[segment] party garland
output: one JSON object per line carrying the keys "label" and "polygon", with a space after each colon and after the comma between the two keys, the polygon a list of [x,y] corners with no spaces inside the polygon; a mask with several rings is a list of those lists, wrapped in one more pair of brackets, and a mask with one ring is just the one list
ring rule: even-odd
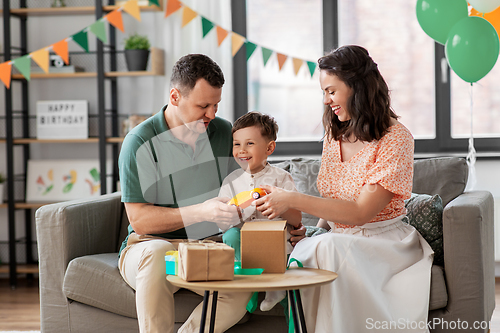
{"label": "party garland", "polygon": [[[66,64],[69,64],[69,59],[68,42],[73,41],[87,52],[89,52],[88,43],[88,31],[92,32],[96,37],[104,43],[107,43],[107,39],[105,23],[106,21],[116,28],[124,32],[122,13],[124,11],[139,21],[141,21],[140,10],[137,0],[129,0],[121,6],[99,19],[89,26],[72,35],[53,44],[15,59],[0,64],[0,79],[8,89],[10,88],[12,68],[12,65],[19,70],[25,79],[29,81],[31,76],[31,59],[46,73],[49,73],[49,52],[52,51],[61,57]],[[149,5],[155,5],[159,7],[158,0],[149,0]]]}
{"label": "party garland", "polygon": [[[104,43],[107,43],[106,27],[105,24],[107,22],[124,33],[122,13],[124,11],[139,21],[141,21],[140,10],[137,0],[129,0],[119,7],[96,21],[96,22],[74,34],[53,44],[15,59],[0,64],[0,79],[9,90],[12,74],[12,65],[20,72],[25,79],[29,81],[31,77],[31,59],[46,73],[49,73],[49,52],[52,51],[61,57],[66,64],[69,64],[69,59],[68,42],[73,41],[87,52],[89,52],[88,43],[88,31],[92,32],[96,37]],[[182,20],[181,27],[183,28],[198,16],[201,18],[202,34],[204,39],[210,31],[215,28],[217,36],[217,41],[219,48],[230,34],[232,46],[232,56],[234,57],[244,44],[246,49],[246,57],[247,62],[260,46],[265,67],[273,54],[276,54],[280,72],[288,58],[292,59],[295,76],[306,62],[311,78],[316,70],[316,62],[305,60],[287,55],[259,45],[250,41],[243,36],[230,30],[225,29],[199,14],[178,0],[168,0],[165,10],[165,18],[166,18],[182,9]],[[149,6],[154,5],[160,7],[159,0],[148,0]]]}

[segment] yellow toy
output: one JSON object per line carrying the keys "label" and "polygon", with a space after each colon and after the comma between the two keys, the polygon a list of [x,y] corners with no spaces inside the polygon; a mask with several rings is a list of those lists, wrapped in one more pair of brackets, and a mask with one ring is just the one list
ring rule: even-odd
{"label": "yellow toy", "polygon": [[243,209],[247,207],[255,200],[266,195],[267,194],[263,189],[259,188],[256,188],[250,191],[244,191],[239,193],[232,198],[228,203],[228,205],[232,205],[237,206]]}

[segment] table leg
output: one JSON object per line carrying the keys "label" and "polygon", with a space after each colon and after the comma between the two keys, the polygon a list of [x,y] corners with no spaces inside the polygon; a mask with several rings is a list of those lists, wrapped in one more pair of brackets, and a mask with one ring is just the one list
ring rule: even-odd
{"label": "table leg", "polygon": [[214,333],[215,322],[216,314],[216,310],[218,295],[218,291],[213,291],[212,300],[212,308],[211,313],[210,324],[209,333]]}
{"label": "table leg", "polygon": [[302,333],[307,333],[304,314],[302,304],[300,293],[300,290],[295,290],[296,304],[297,302],[298,312],[299,316],[302,330]]}
{"label": "table leg", "polygon": [[300,333],[300,325],[298,320],[297,309],[297,305],[295,299],[293,290],[288,290],[288,295],[292,312],[292,316],[294,323],[295,331],[296,333]]}
{"label": "table leg", "polygon": [[204,294],[203,302],[201,319],[200,324],[200,333],[204,333],[205,329],[206,318],[208,305],[209,297],[210,293],[207,289]]}

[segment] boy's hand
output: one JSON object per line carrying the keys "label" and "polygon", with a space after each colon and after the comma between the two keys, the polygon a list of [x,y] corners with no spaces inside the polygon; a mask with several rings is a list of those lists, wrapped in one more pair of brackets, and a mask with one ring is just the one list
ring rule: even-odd
{"label": "boy's hand", "polygon": [[300,223],[300,224],[296,229],[290,230],[290,232],[291,236],[290,241],[293,247],[294,246],[301,240],[307,236],[305,236],[306,230],[305,226]]}

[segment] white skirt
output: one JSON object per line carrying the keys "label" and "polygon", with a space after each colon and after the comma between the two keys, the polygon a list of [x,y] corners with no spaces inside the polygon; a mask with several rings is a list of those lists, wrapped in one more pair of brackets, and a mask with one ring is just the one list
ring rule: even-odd
{"label": "white skirt", "polygon": [[338,278],[328,285],[300,290],[302,299],[308,332],[325,333],[400,332],[427,332],[427,321],[429,302],[430,280],[433,252],[429,245],[411,225],[407,224],[405,215],[391,220],[369,223],[351,228],[338,228],[333,225],[331,231],[325,234],[304,239],[296,245],[290,257],[298,260],[306,267],[328,270],[338,273]]}

